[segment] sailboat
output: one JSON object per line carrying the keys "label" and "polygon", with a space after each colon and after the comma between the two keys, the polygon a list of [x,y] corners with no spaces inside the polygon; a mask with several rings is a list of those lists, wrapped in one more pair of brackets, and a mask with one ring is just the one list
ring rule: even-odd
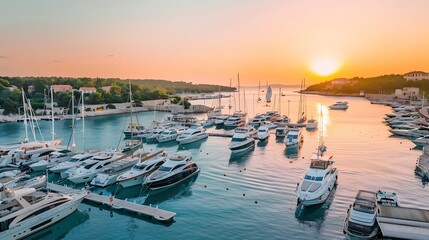
{"label": "sailboat", "polygon": [[267,103],[271,103],[272,91],[271,87],[269,85],[267,88],[266,97],[266,101]]}
{"label": "sailboat", "polygon": [[[131,134],[131,140],[129,140],[125,141],[125,146],[122,150],[122,153],[131,153],[140,148],[142,144],[140,140],[134,140],[133,138],[133,134]],[[133,126],[138,126],[133,124],[133,103],[132,94],[131,83],[129,79],[129,87],[130,93],[129,91],[130,101],[130,122],[131,132]]]}

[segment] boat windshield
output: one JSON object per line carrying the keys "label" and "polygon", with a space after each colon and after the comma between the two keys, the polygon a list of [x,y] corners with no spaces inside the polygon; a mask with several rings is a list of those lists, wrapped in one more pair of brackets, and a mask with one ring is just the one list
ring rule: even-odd
{"label": "boat windshield", "polygon": [[305,179],[307,180],[318,181],[322,181],[323,179],[323,177],[318,177],[307,175],[305,175]]}
{"label": "boat windshield", "polygon": [[267,132],[263,129],[259,129],[258,132],[262,133],[263,132]]}
{"label": "boat windshield", "polygon": [[135,170],[144,170],[145,169],[147,165],[142,165],[138,166],[140,165],[136,165],[132,168]]}
{"label": "boat windshield", "polygon": [[246,138],[232,138],[231,142],[243,142],[245,139]]}
{"label": "boat windshield", "polygon": [[169,167],[161,166],[159,169],[159,171],[169,172],[172,168],[173,167]]}

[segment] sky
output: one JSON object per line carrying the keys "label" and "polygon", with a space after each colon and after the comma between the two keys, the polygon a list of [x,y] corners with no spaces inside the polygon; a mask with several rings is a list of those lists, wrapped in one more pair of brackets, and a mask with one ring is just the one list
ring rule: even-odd
{"label": "sky", "polygon": [[212,83],[228,85],[230,77],[235,81],[239,72],[241,85],[274,84],[299,84],[304,77],[308,83],[316,83],[338,77],[368,77],[394,73],[401,74],[414,70],[429,71],[429,1],[423,0],[400,1],[396,0],[325,0],[321,1],[303,0],[268,0],[264,1],[246,0],[164,0],[160,1],[130,0],[80,0],[68,1],[46,0],[0,0],[0,76],[53,76],[76,77],[110,77],[148,79],[162,79],[200,83]]}

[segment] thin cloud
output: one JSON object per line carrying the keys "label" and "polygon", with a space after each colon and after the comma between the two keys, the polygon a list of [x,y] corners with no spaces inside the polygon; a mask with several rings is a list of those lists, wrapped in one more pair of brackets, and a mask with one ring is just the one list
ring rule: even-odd
{"label": "thin cloud", "polygon": [[0,59],[11,59],[9,57],[4,55],[0,55]]}
{"label": "thin cloud", "polygon": [[111,54],[109,54],[108,57],[117,57],[115,55]]}
{"label": "thin cloud", "polygon": [[62,63],[64,61],[60,60],[53,60],[54,63]]}

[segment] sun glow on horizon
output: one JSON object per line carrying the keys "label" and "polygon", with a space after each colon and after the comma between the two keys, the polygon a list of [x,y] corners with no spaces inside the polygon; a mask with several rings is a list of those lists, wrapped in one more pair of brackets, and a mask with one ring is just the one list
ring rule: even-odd
{"label": "sun glow on horizon", "polygon": [[340,64],[335,59],[331,58],[325,58],[318,58],[314,60],[313,61],[310,66],[310,69],[316,74],[320,76],[328,76],[333,74],[339,70],[340,66]]}

